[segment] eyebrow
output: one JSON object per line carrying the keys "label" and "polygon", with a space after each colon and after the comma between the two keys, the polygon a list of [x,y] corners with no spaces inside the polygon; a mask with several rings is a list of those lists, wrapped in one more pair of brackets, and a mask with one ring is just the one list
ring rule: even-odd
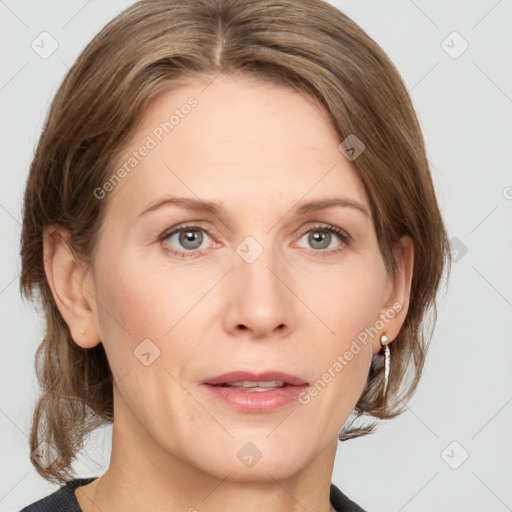
{"label": "eyebrow", "polygon": [[[212,201],[206,201],[185,197],[173,197],[167,196],[151,204],[136,216],[138,218],[165,206],[175,206],[193,211],[206,213],[220,216],[225,213],[224,209],[220,203]],[[336,198],[327,198],[300,204],[295,210],[296,214],[302,215],[316,211],[336,207],[345,207],[354,209],[362,213],[369,218],[371,218],[369,212],[363,205],[358,202],[348,198],[334,197]]]}

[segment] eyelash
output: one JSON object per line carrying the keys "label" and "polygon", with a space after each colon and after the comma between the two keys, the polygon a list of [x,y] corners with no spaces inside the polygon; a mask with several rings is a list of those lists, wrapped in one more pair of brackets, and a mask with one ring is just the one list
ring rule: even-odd
{"label": "eyelash", "polygon": [[[185,224],[177,226],[170,231],[166,231],[159,237],[158,241],[162,243],[162,249],[176,256],[184,258],[191,258],[200,256],[204,254],[207,249],[191,251],[177,251],[163,242],[171,236],[176,233],[187,230],[192,231],[204,231],[211,239],[212,237],[208,231],[200,226],[191,224]],[[309,249],[309,251],[315,255],[325,256],[329,256],[342,250],[343,246],[349,246],[352,238],[346,233],[335,226],[328,224],[317,224],[302,231],[299,238],[312,231],[325,231],[337,235],[340,239],[342,243],[340,246],[334,249],[326,250],[321,250]]]}

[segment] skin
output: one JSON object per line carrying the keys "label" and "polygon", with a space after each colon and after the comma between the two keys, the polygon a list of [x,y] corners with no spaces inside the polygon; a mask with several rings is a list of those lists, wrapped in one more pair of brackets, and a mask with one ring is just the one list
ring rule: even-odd
{"label": "skin", "polygon": [[[386,271],[377,242],[369,202],[355,166],[337,149],[340,141],[320,107],[307,96],[247,78],[221,75],[209,85],[199,79],[164,95],[150,105],[135,132],[125,156],[142,146],[148,135],[192,95],[199,103],[107,196],[107,214],[93,267],[87,267],[71,255],[65,230],[49,228],[45,237],[45,270],[57,304],[77,344],[87,349],[103,342],[115,380],[113,442],[110,466],[102,478],[75,490],[83,511],[193,510],[206,511],[328,511],[330,485],[339,432],[364,389],[373,353],[381,351],[379,335],[369,341],[306,406],[297,402],[268,413],[244,413],[217,402],[199,386],[203,379],[234,370],[281,370],[314,383],[363,331],[399,302],[403,308],[384,326],[390,341],[397,336],[407,312],[414,252],[411,240],[405,236],[395,254],[400,271],[394,280]],[[218,216],[169,205],[138,217],[148,206],[167,194],[220,202],[226,211]],[[294,212],[300,202],[340,196],[362,204],[369,216],[352,207],[335,207],[299,215]],[[175,235],[159,242],[160,235],[181,223],[200,224],[203,241],[195,253]],[[251,264],[241,258],[235,249],[249,235],[263,247],[263,253]],[[160,355],[147,367],[134,354],[134,350],[147,337],[160,349]],[[329,224],[340,228],[352,238],[348,245],[333,233],[325,248],[312,236]],[[253,443],[263,456],[253,467],[245,467],[236,454],[247,442]],[[183,258],[164,251],[167,246],[193,256]]]}

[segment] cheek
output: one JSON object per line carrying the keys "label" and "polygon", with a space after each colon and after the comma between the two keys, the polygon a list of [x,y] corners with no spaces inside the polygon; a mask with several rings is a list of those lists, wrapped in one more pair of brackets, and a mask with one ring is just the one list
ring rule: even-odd
{"label": "cheek", "polygon": [[113,261],[105,261],[98,274],[97,296],[100,337],[105,347],[114,373],[117,365],[118,374],[124,372],[134,361],[134,353],[143,341],[149,339],[161,350],[164,335],[172,326],[179,312],[179,301],[170,299],[177,294],[169,282],[165,283],[154,278],[149,272],[147,266],[139,264],[133,259],[126,258]]}
{"label": "cheek", "polygon": [[[311,299],[318,316],[325,324],[325,330],[326,336],[339,341],[334,345],[340,346],[355,338],[362,332],[374,325],[379,316],[385,283],[386,274],[382,262],[375,258],[358,259],[354,258],[352,264],[333,272],[323,280],[313,280],[308,283],[309,294],[305,289]],[[319,282],[325,285],[319,286]]]}
{"label": "cheek", "polygon": [[361,393],[367,378],[372,355],[372,338],[379,335],[376,323],[378,322],[386,275],[384,265],[376,258],[371,263],[362,261],[332,275],[329,284],[329,291],[323,288],[317,290],[313,296],[315,305],[320,312],[319,316],[328,328],[321,327],[325,334],[317,345],[315,352],[311,354],[316,373],[318,394],[322,396],[318,404],[323,403],[327,410],[337,411],[334,418],[329,419],[328,415],[323,419],[336,425],[350,413]]}
{"label": "cheek", "polygon": [[143,341],[148,339],[152,341],[161,352],[162,357],[159,362],[165,360],[170,342],[173,346],[173,360],[186,358],[188,351],[193,349],[193,344],[189,342],[198,336],[199,326],[193,320],[202,307],[196,307],[211,286],[210,282],[198,283],[187,273],[174,272],[168,269],[150,265],[146,262],[126,257],[114,261],[105,259],[98,273],[97,295],[100,336],[110,360],[120,373],[133,364],[133,355]]}
{"label": "cheek", "polygon": [[158,315],[157,291],[148,286],[145,276],[137,272],[124,272],[122,265],[118,265],[110,272],[102,274],[108,277],[103,278],[98,293],[98,302],[100,306],[99,316],[102,339],[108,340],[129,337],[135,341],[142,336],[144,338],[157,334],[159,326],[154,317]]}

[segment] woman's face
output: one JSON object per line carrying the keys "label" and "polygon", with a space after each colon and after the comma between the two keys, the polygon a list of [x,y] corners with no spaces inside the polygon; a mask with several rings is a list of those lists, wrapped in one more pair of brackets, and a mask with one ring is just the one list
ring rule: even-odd
{"label": "woman's face", "polygon": [[[340,141],[315,102],[290,90],[243,79],[220,76],[211,83],[197,81],[162,96],[151,104],[115,171],[116,177],[97,194],[109,204],[95,262],[87,278],[95,300],[92,317],[115,377],[115,422],[134,451],[162,462],[176,458],[217,477],[234,479],[283,478],[308,464],[327,447],[333,457],[338,434],[363,391],[373,353],[379,351],[379,336],[367,336],[372,327],[384,324],[390,338],[399,331],[394,283],[386,272],[376,239],[368,198],[354,166],[338,148]],[[266,382],[270,391],[248,391],[218,384],[245,380]],[[323,207],[320,203],[334,200],[340,204]],[[221,376],[233,372],[247,372],[243,375]],[[285,375],[257,375],[274,371]]]}

